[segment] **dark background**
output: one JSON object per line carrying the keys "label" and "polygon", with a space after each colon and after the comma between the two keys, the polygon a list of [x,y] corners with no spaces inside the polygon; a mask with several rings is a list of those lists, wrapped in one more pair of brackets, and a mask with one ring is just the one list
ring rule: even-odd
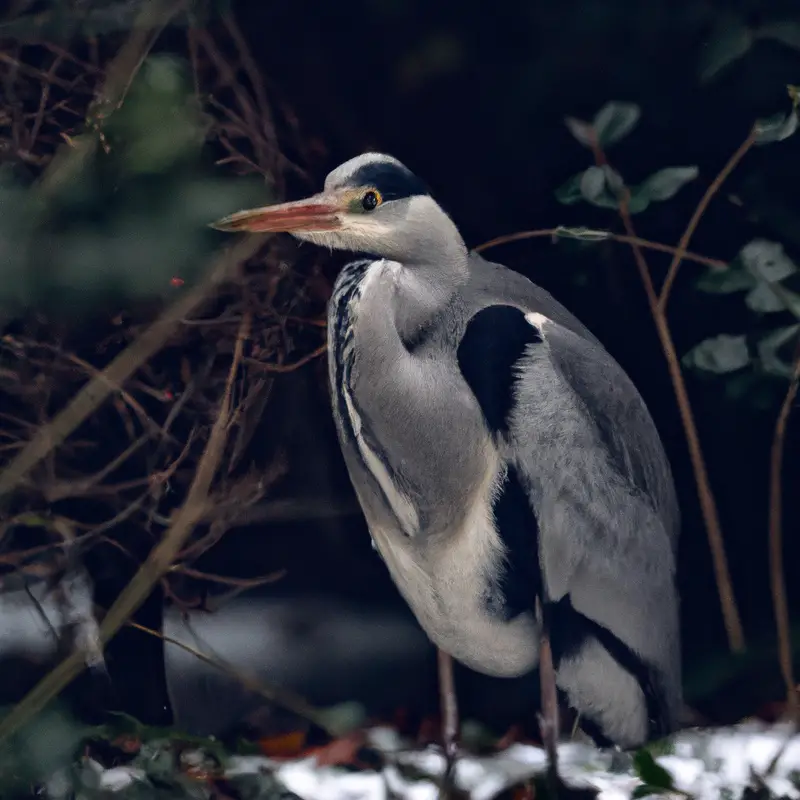
{"label": "dark background", "polygon": [[[800,13],[791,2],[699,2],[608,0],[427,2],[423,0],[246,2],[231,4],[274,98],[293,111],[309,163],[309,178],[291,177],[285,194],[292,198],[319,188],[330,168],[368,148],[392,153],[423,178],[471,245],[518,230],[576,225],[622,230],[615,213],[583,204],[567,207],[555,200],[556,187],[591,164],[591,153],[576,142],[562,122],[567,114],[588,120],[609,99],[639,104],[643,113],[637,128],[608,154],[616,168],[633,184],[664,166],[698,165],[700,176],[672,198],[633,218],[640,236],[674,245],[702,194],[757,119],[789,109],[786,84],[800,82]],[[733,397],[725,380],[686,373],[691,401],[720,514],[736,594],[749,646],[746,658],[729,656],[705,530],[673,390],[632,255],[624,245],[609,243],[583,248],[536,239],[500,247],[487,254],[546,287],[593,331],[632,377],[648,404],[671,459],[683,514],[679,569],[687,701],[713,721],[729,722],[784,696],[775,657],[775,629],[769,585],[767,530],[770,445],[786,382],[764,379],[741,397]],[[286,577],[257,594],[277,600],[320,594],[409,619],[355,511],[325,520],[252,526],[233,531],[201,563],[208,571],[252,574],[286,567]],[[711,203],[690,246],[697,253],[727,261],[756,236],[777,241],[800,264],[800,136],[752,151]],[[319,361],[278,379],[264,419],[263,448],[287,447],[291,470],[275,493],[289,498],[314,490],[352,503],[352,495],[336,445],[328,406],[325,364]],[[679,355],[710,335],[751,331],[761,323],[737,295],[703,295],[693,285],[702,267],[684,262],[669,305],[670,323]],[[145,717],[159,719],[165,703],[158,646],[147,638],[125,631],[111,646],[109,661],[122,706]],[[800,428],[790,422],[783,475],[785,559],[792,620],[800,616],[798,588]],[[704,71],[738,21],[753,30],[780,20],[789,42],[763,38],[709,79]],[[463,701],[470,709],[488,705],[500,682],[465,678]],[[120,581],[101,568],[97,586],[101,602],[112,600]],[[427,688],[419,696],[420,714],[436,708],[432,658]],[[657,285],[665,274],[670,256],[647,254]],[[139,617],[158,626],[162,597],[154,597]],[[392,706],[394,680],[375,674]]]}

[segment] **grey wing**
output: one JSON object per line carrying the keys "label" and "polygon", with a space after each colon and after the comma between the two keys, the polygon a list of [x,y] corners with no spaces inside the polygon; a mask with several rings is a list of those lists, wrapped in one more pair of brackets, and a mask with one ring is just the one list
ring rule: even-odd
{"label": "grey wing", "polygon": [[[538,520],[541,564],[548,601],[568,604],[572,617],[585,621],[582,639],[568,646],[558,670],[560,685],[581,711],[594,717],[613,740],[636,745],[653,725],[652,708],[642,674],[655,681],[661,732],[672,727],[680,704],[680,652],[678,636],[678,606],[674,578],[679,515],[669,466],[656,430],[643,401],[625,373],[602,347],[537,312],[526,317],[539,331],[543,342],[520,359],[514,407],[510,415],[508,445],[525,481]],[[614,657],[614,648],[629,655]]]}

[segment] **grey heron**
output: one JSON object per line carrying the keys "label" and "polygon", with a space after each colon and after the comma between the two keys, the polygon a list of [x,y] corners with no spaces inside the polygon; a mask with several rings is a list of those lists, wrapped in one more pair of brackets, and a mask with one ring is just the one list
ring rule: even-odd
{"label": "grey heron", "polygon": [[238,212],[212,225],[223,231],[288,232],[303,241],[360,254],[337,277],[329,307],[329,372],[335,421],[347,468],[374,542],[393,579],[427,635],[440,650],[478,672],[495,676],[520,676],[539,663],[541,626],[546,620],[557,689],[598,744],[632,748],[674,730],[682,699],[678,607],[675,573],[679,515],[670,467],[653,420],[633,383],[594,335],[551,295],[522,276],[469,250],[453,221],[411,171],[391,156],[366,152],[329,173],[322,192],[305,200]]}

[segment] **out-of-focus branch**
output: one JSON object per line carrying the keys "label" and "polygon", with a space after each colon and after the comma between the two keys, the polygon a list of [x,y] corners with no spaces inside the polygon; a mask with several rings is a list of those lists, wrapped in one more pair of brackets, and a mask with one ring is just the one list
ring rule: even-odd
{"label": "out-of-focus branch", "polygon": [[50,423],[39,428],[34,436],[0,474],[0,500],[11,493],[28,473],[52,450],[62,442],[105,401],[115,386],[121,385],[164,345],[184,317],[189,315],[208,295],[212,290],[232,274],[233,268],[254,255],[261,245],[260,237],[244,237],[219,255],[202,280],[162,313],[133,343],[109,363],[100,376],[93,378]]}
{"label": "out-of-focus branch", "polygon": [[[645,291],[651,313],[667,364],[688,446],[701,508],[708,537],[724,622],[731,650],[739,653],[745,649],[744,634],[732,584],[718,511],[708,475],[692,408],[668,320],[659,300],[643,250],[637,242],[631,242],[632,251]],[[627,187],[623,187],[618,209],[626,234],[637,239],[629,208],[630,193]],[[592,148],[597,166],[607,165],[608,161],[598,142],[594,140]],[[682,240],[672,262],[679,264],[687,243]],[[701,202],[707,205],[708,200],[704,198]]]}
{"label": "out-of-focus branch", "polygon": [[115,57],[106,67],[105,78],[87,112],[87,122],[92,130],[80,136],[71,138],[60,147],[40,179],[37,187],[39,195],[45,199],[53,195],[63,184],[82,171],[86,162],[95,151],[101,136],[100,125],[123,101],[128,89],[147,55],[161,31],[184,6],[185,0],[146,0],[133,24],[130,35]]}
{"label": "out-of-focus branch", "polygon": [[[230,428],[233,386],[241,363],[245,342],[250,332],[250,316],[242,322],[219,411],[186,499],[177,514],[171,526],[109,610],[100,627],[100,640],[104,644],[110,640],[147,597],[156,583],[169,569],[181,548],[202,516],[213,479],[221,462]],[[40,711],[81,672],[85,664],[82,654],[74,653],[64,660],[25,696],[0,723],[0,742],[5,740]]]}
{"label": "out-of-focus branch", "polygon": [[333,737],[341,733],[330,722],[323,711],[313,707],[302,698],[288,690],[266,685],[262,682],[254,680],[236,670],[224,662],[207,655],[201,651],[178,640],[147,627],[130,621],[128,625],[180,648],[191,654],[203,662],[218,669],[239,682],[248,690],[260,696],[272,704],[287,710],[312,723]]}

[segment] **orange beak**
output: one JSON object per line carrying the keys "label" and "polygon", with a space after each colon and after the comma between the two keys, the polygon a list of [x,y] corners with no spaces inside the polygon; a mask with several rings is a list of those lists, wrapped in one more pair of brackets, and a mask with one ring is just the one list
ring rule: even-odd
{"label": "orange beak", "polygon": [[317,195],[308,199],[236,212],[210,224],[211,228],[227,232],[273,233],[282,232],[311,232],[336,230],[343,227],[338,215],[343,209],[337,198],[329,195]]}

